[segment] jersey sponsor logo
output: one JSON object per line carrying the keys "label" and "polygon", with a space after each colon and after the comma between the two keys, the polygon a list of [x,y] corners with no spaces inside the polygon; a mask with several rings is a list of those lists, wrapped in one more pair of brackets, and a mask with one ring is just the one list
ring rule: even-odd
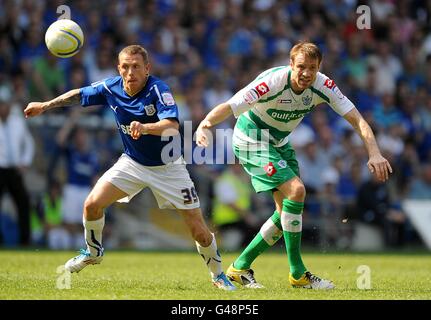
{"label": "jersey sponsor logo", "polygon": [[256,89],[252,88],[245,93],[243,97],[244,99],[249,105],[255,102],[259,99],[259,95]]}
{"label": "jersey sponsor logo", "polygon": [[131,129],[130,125],[122,125],[121,123],[120,127],[121,131],[125,134],[127,135],[131,135]]}
{"label": "jersey sponsor logo", "polygon": [[265,166],[263,167],[267,175],[270,177],[276,173],[277,171],[272,162],[270,162]]}
{"label": "jersey sponsor logo", "polygon": [[305,109],[299,110],[292,110],[288,111],[284,110],[270,109],[266,110],[266,113],[274,119],[283,122],[288,122],[299,119],[303,117],[307,114],[313,110],[314,106],[313,104],[311,107]]}
{"label": "jersey sponsor logo", "polygon": [[310,105],[312,101],[312,97],[308,95],[306,95],[302,97],[302,101],[305,106],[306,106]]}
{"label": "jersey sponsor logo", "polygon": [[163,93],[162,94],[162,99],[164,104],[168,106],[172,106],[175,105],[175,101],[171,93],[167,92]]}
{"label": "jersey sponsor logo", "polygon": [[154,115],[156,113],[156,109],[153,104],[148,105],[144,106],[144,109],[147,115],[150,116]]}
{"label": "jersey sponsor logo", "polygon": [[333,89],[336,85],[334,81],[328,78],[328,79],[325,80],[324,86],[325,86],[330,89]]}
{"label": "jersey sponsor logo", "polygon": [[277,102],[280,104],[288,104],[292,103],[292,99],[279,99]]}
{"label": "jersey sponsor logo", "polygon": [[263,96],[265,94],[270,91],[269,87],[268,86],[265,82],[263,82],[261,83],[254,88],[256,89],[258,94],[259,94],[259,97]]}

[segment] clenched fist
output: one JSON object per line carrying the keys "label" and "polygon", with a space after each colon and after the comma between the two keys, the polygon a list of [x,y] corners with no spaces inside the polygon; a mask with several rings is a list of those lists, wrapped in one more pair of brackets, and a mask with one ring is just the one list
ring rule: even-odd
{"label": "clenched fist", "polygon": [[41,102],[32,102],[28,104],[24,111],[25,116],[26,118],[30,117],[34,117],[39,115],[43,113],[44,111],[43,106],[44,108],[44,104]]}
{"label": "clenched fist", "polygon": [[136,140],[142,135],[145,134],[145,125],[137,121],[133,121],[130,125],[130,129],[132,138]]}

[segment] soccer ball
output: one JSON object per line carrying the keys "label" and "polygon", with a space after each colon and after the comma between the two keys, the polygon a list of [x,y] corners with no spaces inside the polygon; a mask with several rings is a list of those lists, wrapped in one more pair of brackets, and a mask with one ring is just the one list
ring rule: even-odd
{"label": "soccer ball", "polygon": [[84,36],[82,31],[79,25],[72,20],[64,19],[60,19],[50,25],[46,32],[45,37],[45,42],[47,47],[52,54],[58,57],[65,58],[71,57],[78,53],[84,42]]}

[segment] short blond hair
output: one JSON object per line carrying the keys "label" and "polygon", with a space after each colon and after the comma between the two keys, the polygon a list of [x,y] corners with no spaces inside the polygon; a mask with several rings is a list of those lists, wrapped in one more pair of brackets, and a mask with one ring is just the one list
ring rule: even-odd
{"label": "short blond hair", "polygon": [[139,45],[129,45],[121,50],[118,55],[118,61],[119,59],[121,54],[125,54],[132,55],[139,54],[143,57],[144,63],[148,63],[148,54],[147,50],[143,47]]}
{"label": "short blond hair", "polygon": [[299,53],[303,53],[306,56],[310,58],[317,59],[319,64],[321,63],[323,57],[321,52],[317,45],[313,43],[306,41],[301,41],[291,48],[290,53],[290,59],[294,62],[295,58]]}

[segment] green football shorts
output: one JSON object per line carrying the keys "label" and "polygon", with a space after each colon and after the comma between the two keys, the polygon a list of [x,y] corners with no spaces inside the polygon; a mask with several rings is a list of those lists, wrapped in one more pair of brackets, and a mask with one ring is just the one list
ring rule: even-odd
{"label": "green football shorts", "polygon": [[295,177],[300,177],[299,168],[295,152],[289,143],[287,143],[280,147],[276,147],[268,143],[266,148],[248,148],[240,147],[234,144],[233,149],[234,153],[245,170],[251,177],[252,184],[256,192],[268,191],[275,189],[285,182]]}

